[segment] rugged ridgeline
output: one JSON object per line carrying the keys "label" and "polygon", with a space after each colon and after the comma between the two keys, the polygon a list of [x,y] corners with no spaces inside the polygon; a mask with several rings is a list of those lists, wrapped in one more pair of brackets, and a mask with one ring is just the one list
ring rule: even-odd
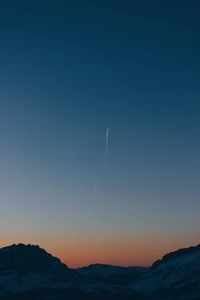
{"label": "rugged ridgeline", "polygon": [[162,259],[155,262],[152,266],[149,272],[134,282],[131,286],[133,289],[143,293],[143,294],[150,295],[155,299],[183,299],[188,300],[193,299],[200,300],[200,245],[196,246],[178,250],[165,255]]}
{"label": "rugged ridgeline", "polygon": [[98,264],[78,269],[70,269],[58,259],[37,246],[18,244],[0,249],[0,299],[9,300],[13,299],[24,300],[41,299],[70,300],[74,299],[101,300],[146,300],[150,299],[159,300],[191,300],[200,300],[200,246],[192,247],[186,249],[182,249],[165,255],[162,259],[157,261],[149,268],[131,267],[127,268]]}
{"label": "rugged ridgeline", "polygon": [[135,280],[144,275],[150,270],[150,268],[140,267],[123,267],[110,265],[102,264],[94,264],[86,267],[81,268],[77,269],[77,272],[85,278],[89,280],[91,280],[102,283],[109,284],[124,286],[124,287],[129,285],[135,281]]}
{"label": "rugged ridgeline", "polygon": [[124,288],[120,285],[107,284],[93,278],[89,278],[81,271],[70,269],[57,258],[48,253],[44,250],[37,246],[19,244],[6,247],[0,249],[0,299],[20,299],[18,300],[26,299],[78,299],[110,299],[150,299],[146,296],[129,288]]}
{"label": "rugged ridgeline", "polygon": [[26,277],[27,275],[32,276],[36,274],[39,276],[36,279],[36,281],[42,278],[46,278],[47,279],[57,277],[61,279],[66,279],[69,281],[77,281],[80,277],[75,271],[70,269],[57,258],[48,253],[43,249],[38,246],[26,245],[21,244],[15,245],[14,245],[3,248],[0,249],[0,268],[1,276],[3,275],[10,276],[17,275],[22,277]]}

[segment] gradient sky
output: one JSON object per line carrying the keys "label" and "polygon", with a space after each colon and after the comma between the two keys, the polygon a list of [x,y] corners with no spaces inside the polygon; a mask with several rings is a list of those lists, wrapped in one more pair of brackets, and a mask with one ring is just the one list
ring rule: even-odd
{"label": "gradient sky", "polygon": [[[200,213],[200,49],[200,1],[70,1],[41,1],[1,1],[0,6],[0,208],[0,247],[19,242],[37,244],[59,257],[69,266],[74,267],[95,263],[110,263],[120,265],[148,265],[169,251],[199,243]],[[105,129],[109,127],[108,157],[105,165]]]}

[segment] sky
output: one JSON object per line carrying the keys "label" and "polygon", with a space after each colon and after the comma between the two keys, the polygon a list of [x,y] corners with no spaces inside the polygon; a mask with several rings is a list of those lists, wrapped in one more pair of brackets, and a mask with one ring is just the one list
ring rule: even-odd
{"label": "sky", "polygon": [[[200,5],[198,1],[120,1],[116,0],[102,1],[1,1],[0,6],[0,193],[0,247],[22,242],[40,245],[72,268],[95,263],[104,263],[120,265],[150,265],[167,252],[199,243],[200,179],[200,46]],[[105,157],[107,128],[108,132],[107,157]]]}

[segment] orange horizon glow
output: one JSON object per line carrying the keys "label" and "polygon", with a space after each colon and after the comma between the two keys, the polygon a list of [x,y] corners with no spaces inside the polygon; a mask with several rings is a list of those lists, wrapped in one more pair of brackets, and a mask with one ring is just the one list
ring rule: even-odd
{"label": "orange horizon glow", "polygon": [[38,245],[43,248],[48,252],[57,257],[70,268],[76,268],[98,263],[125,266],[151,266],[154,261],[161,259],[164,254],[183,248],[198,244],[198,237],[188,237],[172,235],[170,236],[157,234],[145,235],[131,237],[127,235],[123,237],[121,236],[117,237],[109,234],[104,236],[74,236],[63,238],[62,235],[57,234],[57,236],[51,235],[34,234],[30,237],[26,236],[21,237],[18,235],[11,235],[16,237],[14,238],[5,234],[1,239],[0,247],[4,247],[13,244],[21,243]]}

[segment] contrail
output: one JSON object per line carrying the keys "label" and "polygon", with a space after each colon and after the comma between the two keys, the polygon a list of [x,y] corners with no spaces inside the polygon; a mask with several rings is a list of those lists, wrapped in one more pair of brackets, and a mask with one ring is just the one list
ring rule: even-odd
{"label": "contrail", "polygon": [[94,187],[94,202],[96,202],[96,196],[97,184],[95,182]]}
{"label": "contrail", "polygon": [[108,127],[106,130],[106,143],[105,156],[105,162],[107,166],[107,161],[108,147]]}

